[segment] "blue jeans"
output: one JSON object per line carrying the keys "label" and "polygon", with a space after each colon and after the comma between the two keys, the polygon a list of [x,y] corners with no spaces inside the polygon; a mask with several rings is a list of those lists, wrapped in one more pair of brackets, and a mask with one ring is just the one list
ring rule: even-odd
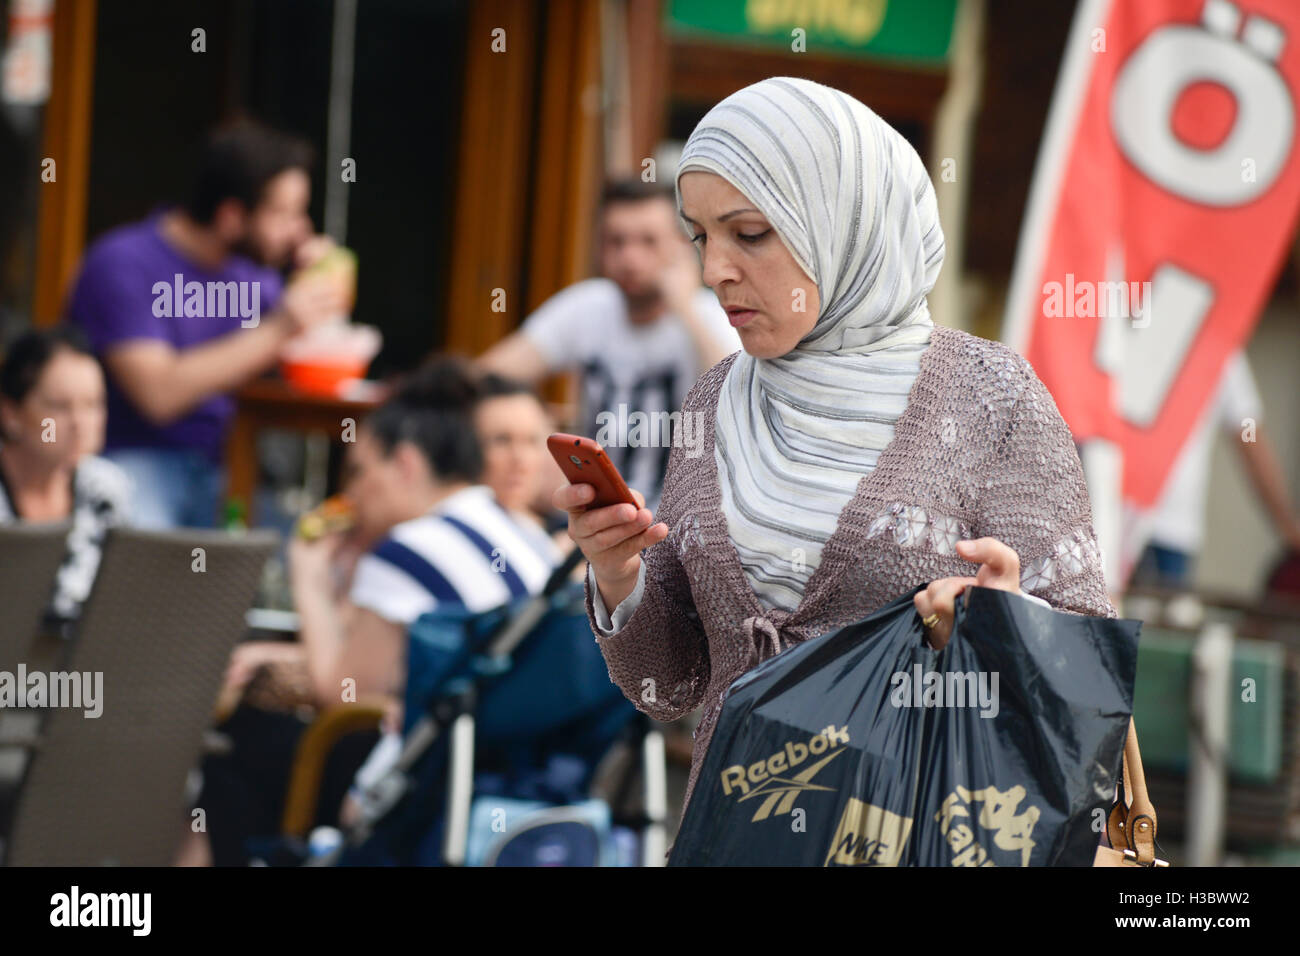
{"label": "blue jeans", "polygon": [[1132,575],[1132,584],[1171,588],[1185,588],[1191,585],[1191,554],[1154,543],[1150,543],[1146,546]]}
{"label": "blue jeans", "polygon": [[122,468],[133,481],[132,525],[143,530],[164,530],[179,527],[210,528],[216,525],[218,507],[224,486],[222,470],[201,453],[186,449],[146,448],[120,448],[104,452],[104,456]]}

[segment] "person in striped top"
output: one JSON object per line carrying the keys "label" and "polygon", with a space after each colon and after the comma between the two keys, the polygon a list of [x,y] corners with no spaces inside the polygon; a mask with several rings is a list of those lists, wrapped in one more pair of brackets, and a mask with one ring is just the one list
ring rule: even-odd
{"label": "person in striped top", "polygon": [[[322,708],[364,698],[387,697],[392,703],[379,746],[366,758],[371,741],[360,736],[336,749],[324,771],[316,823],[329,826],[360,763],[380,773],[395,752],[405,678],[406,632],[420,615],[451,602],[477,613],[524,595],[540,592],[562,555],[550,538],[525,528],[483,483],[483,455],[473,421],[481,393],[462,364],[447,358],[424,367],[360,424],[345,458],[345,493],[356,515],[353,530],[311,541],[295,537],[289,548],[291,583],[300,621],[298,643],[252,642],[237,649],[231,672],[250,673],[265,663],[305,665],[316,703]],[[200,805],[207,811],[208,833],[189,835],[178,861],[187,864],[245,865],[248,861],[248,837],[275,832],[282,815],[289,765],[305,726],[296,714],[271,713],[243,705],[218,729],[234,742],[230,753],[206,759]],[[340,591],[336,573],[350,565],[350,582]],[[344,552],[361,551],[353,563]]]}
{"label": "person in striped top", "polygon": [[377,546],[358,561],[349,600],[358,608],[368,608],[383,619],[406,625],[444,603],[458,603],[475,612],[489,610],[510,600],[538,592],[552,569],[553,542],[546,540],[547,552],[543,555],[533,537],[526,537],[513,519],[503,510],[487,486],[475,485],[456,490],[426,514],[399,524]]}
{"label": "person in striped top", "polygon": [[332,595],[328,568],[337,543],[295,541],[290,550],[291,578],[301,621],[300,634],[318,701],[325,706],[358,694],[401,694],[407,628],[421,615],[449,602],[476,613],[541,590],[561,556],[551,540],[527,532],[497,501],[490,488],[480,483],[484,457],[472,423],[477,388],[460,364],[446,359],[422,370],[361,424],[347,454],[345,492],[356,512],[358,536],[373,543],[357,561],[346,601],[340,609]]}

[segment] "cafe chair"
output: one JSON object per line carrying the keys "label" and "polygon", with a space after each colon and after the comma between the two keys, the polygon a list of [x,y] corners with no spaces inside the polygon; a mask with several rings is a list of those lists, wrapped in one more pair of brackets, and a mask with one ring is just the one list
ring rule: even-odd
{"label": "cafe chair", "polygon": [[96,675],[103,675],[98,699],[48,709],[17,800],[6,865],[170,865],[191,817],[186,779],[199,763],[209,721],[231,651],[245,631],[245,615],[253,601],[265,562],[278,544],[274,532],[251,531],[237,535],[205,530],[150,532],[116,529],[109,531],[99,572],[74,634],[66,672],[80,674],[93,692]]}
{"label": "cafe chair", "polygon": [[26,660],[40,628],[43,616],[52,596],[56,574],[66,552],[69,524],[65,522],[49,524],[19,524],[0,527],[0,591],[0,671],[13,673],[18,663]]}

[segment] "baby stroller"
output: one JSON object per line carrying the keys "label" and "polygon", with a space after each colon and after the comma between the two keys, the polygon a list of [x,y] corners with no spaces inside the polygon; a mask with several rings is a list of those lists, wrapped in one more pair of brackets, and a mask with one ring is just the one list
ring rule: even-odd
{"label": "baby stroller", "polygon": [[[419,619],[410,629],[404,727],[400,753],[363,795],[361,819],[346,831],[337,845],[309,857],[306,865],[662,865],[666,847],[666,791],[663,736],[652,720],[636,710],[612,683],[586,617],[583,589],[568,578],[583,556],[575,549],[539,593],[481,615],[458,608],[439,609]],[[607,783],[604,799],[589,796],[598,777]],[[639,802],[632,791],[639,765],[642,792]],[[622,772],[610,772],[621,761]]]}

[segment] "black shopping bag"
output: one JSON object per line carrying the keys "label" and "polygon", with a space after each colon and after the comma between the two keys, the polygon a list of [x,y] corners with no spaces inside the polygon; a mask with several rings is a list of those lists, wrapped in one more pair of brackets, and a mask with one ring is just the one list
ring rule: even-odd
{"label": "black shopping bag", "polygon": [[736,680],[729,690],[669,865],[750,865],[1091,866],[1106,812],[1112,802],[1132,707],[1139,621],[1075,615],[1056,611],[999,590],[972,587],[959,599],[952,638],[940,653],[928,648],[910,591],[861,621],[790,649]]}

